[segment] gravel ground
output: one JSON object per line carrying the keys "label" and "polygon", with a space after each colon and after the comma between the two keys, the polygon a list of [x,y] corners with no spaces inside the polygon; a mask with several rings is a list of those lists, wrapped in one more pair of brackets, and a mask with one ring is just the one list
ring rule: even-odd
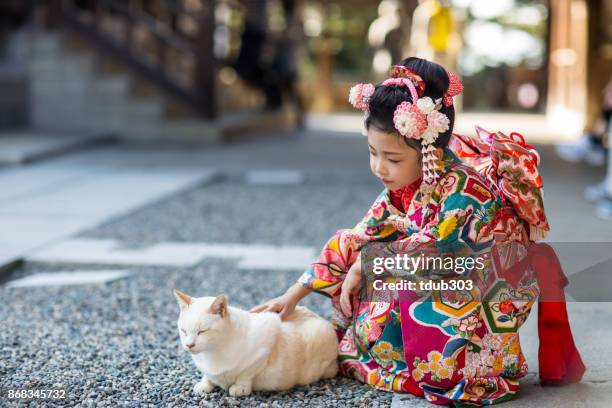
{"label": "gravel ground", "polygon": [[[5,329],[0,332],[0,389],[27,385],[40,387],[61,386],[66,388],[69,396],[66,405],[99,406],[129,405],[138,407],[144,403],[159,406],[194,405],[209,407],[242,406],[390,406],[392,394],[376,390],[352,380],[341,377],[298,388],[286,393],[257,393],[245,398],[234,398],[220,390],[200,398],[193,395],[191,389],[200,378],[189,354],[181,350],[176,327],[178,308],[171,289],[177,288],[197,296],[226,292],[232,305],[247,308],[277,293],[267,291],[261,282],[266,282],[268,287],[281,289],[288,286],[296,277],[294,273],[285,272],[237,271],[229,261],[209,261],[193,269],[173,270],[158,268],[133,269],[133,276],[102,285],[10,289],[0,286],[0,298],[7,299],[0,304],[0,318]],[[78,269],[70,265],[30,264],[17,271],[15,277],[37,272]],[[305,305],[325,316],[330,314],[329,302],[324,297],[313,295],[304,300]]]}
{"label": "gravel ground", "polygon": [[[247,308],[278,294],[295,281],[299,273],[237,270],[232,260],[206,260],[195,268],[183,269],[155,268],[127,268],[134,274],[127,278],[101,285],[9,289],[0,285],[0,321],[5,329],[0,330],[0,389],[22,386],[61,386],[67,389],[69,398],[64,405],[77,406],[189,406],[222,407],[239,406],[274,407],[278,406],[335,407],[390,406],[392,394],[376,390],[353,380],[339,377],[282,393],[256,393],[246,398],[235,398],[220,390],[199,398],[192,394],[192,387],[199,380],[197,371],[189,355],[181,349],[176,328],[178,309],[172,290],[176,288],[198,297],[225,292],[234,306]],[[351,189],[332,186],[321,180],[294,186],[252,186],[237,180],[226,181],[199,187],[126,215],[86,232],[83,236],[120,239],[128,245],[164,241],[268,243],[274,244],[321,246],[337,228],[353,226],[362,216],[381,188],[370,183],[354,184]],[[105,267],[31,263],[13,272],[11,279],[34,273],[86,269],[109,269]],[[326,317],[331,313],[329,301],[322,296],[312,295],[303,301],[305,305]]]}
{"label": "gravel ground", "polygon": [[338,228],[352,228],[363,216],[382,188],[380,184],[351,182],[351,187],[332,185],[321,180],[293,186],[278,186],[250,185],[237,181],[221,182],[203,186],[149,206],[108,222],[96,228],[84,232],[81,236],[95,238],[114,238],[130,243],[154,243],[162,241],[197,242],[223,242],[322,246]]}

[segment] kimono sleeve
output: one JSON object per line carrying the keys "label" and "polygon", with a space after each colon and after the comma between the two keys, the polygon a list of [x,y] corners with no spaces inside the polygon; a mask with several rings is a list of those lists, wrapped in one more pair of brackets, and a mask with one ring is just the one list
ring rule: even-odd
{"label": "kimono sleeve", "polygon": [[339,295],[342,283],[348,271],[359,255],[362,246],[366,243],[392,234],[396,231],[386,225],[385,220],[389,215],[386,198],[388,190],[384,190],[374,202],[361,221],[352,229],[339,230],[328,241],[323,248],[319,257],[301,276],[298,281],[303,285],[313,290],[333,297]]}

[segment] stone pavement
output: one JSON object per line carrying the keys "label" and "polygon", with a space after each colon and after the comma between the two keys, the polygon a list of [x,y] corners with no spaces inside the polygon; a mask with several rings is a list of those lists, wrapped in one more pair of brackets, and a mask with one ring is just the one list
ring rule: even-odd
{"label": "stone pavement", "polygon": [[17,131],[2,131],[0,134],[0,141],[2,145],[0,152],[0,165],[10,165],[21,164],[57,155],[88,146],[110,142],[117,138],[111,136],[99,135],[89,135],[77,134],[69,135],[62,133],[46,133],[28,130],[19,130]]}
{"label": "stone pavement", "polygon": [[0,268],[22,258],[35,249],[68,237],[82,230],[96,225],[110,218],[147,204],[169,194],[175,193],[195,184],[202,184],[214,178],[214,174],[204,170],[186,171],[166,169],[139,169],[100,165],[83,166],[71,164],[61,159],[20,167],[13,167],[0,172],[0,185],[4,186],[0,192],[0,230],[5,231],[0,238]]}
{"label": "stone pavement", "polygon": [[[320,131],[256,139],[239,144],[198,147],[118,145],[105,146],[22,167],[1,169],[0,216],[1,248],[17,248],[16,254],[27,262],[4,277],[13,283],[0,285],[0,318],[5,330],[0,331],[0,389],[24,384],[67,386],[73,405],[100,406],[146,402],[164,405],[255,406],[432,406],[411,396],[394,396],[342,378],[278,394],[259,393],[240,401],[218,391],[199,400],[189,392],[197,377],[189,357],[179,349],[176,328],[177,309],[171,290],[176,288],[197,296],[226,292],[234,305],[246,308],[280,293],[296,279],[300,266],[337,229],[354,225],[381,189],[367,167],[367,150],[362,136]],[[612,396],[612,353],[609,346],[612,330],[603,323],[612,317],[611,303],[569,303],[575,338],[589,371],[582,383],[568,387],[543,388],[537,385],[537,342],[535,314],[527,321],[522,337],[531,371],[517,399],[506,406],[605,406]],[[600,181],[604,170],[559,162],[549,147],[542,147],[542,171],[546,186],[547,209],[552,227],[550,242],[612,242],[612,223],[596,219],[591,206],[580,197],[584,184]],[[312,295],[304,304],[329,317],[329,304],[323,297]],[[275,251],[286,260],[275,265],[264,251]]]}

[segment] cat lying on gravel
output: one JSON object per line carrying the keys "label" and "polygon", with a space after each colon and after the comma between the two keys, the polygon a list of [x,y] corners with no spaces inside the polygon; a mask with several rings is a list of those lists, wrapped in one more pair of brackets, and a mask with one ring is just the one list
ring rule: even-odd
{"label": "cat lying on gravel", "polygon": [[337,373],[337,337],[330,323],[304,307],[299,307],[284,321],[274,312],[252,313],[229,306],[226,296],[193,298],[175,289],[174,293],[180,307],[178,325],[182,346],[191,353],[195,364],[202,373],[202,378],[194,387],[194,392],[199,395],[210,392],[217,386],[224,388],[233,396],[248,396],[253,390],[272,391],[286,390],[296,385],[303,385],[325,378],[333,378]]}

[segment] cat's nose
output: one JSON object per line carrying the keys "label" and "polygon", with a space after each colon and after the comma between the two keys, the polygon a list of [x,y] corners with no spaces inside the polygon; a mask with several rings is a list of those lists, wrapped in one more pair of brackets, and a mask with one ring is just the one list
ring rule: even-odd
{"label": "cat's nose", "polygon": [[190,349],[192,349],[195,345],[195,343],[189,343],[191,344],[187,344],[186,347]]}

